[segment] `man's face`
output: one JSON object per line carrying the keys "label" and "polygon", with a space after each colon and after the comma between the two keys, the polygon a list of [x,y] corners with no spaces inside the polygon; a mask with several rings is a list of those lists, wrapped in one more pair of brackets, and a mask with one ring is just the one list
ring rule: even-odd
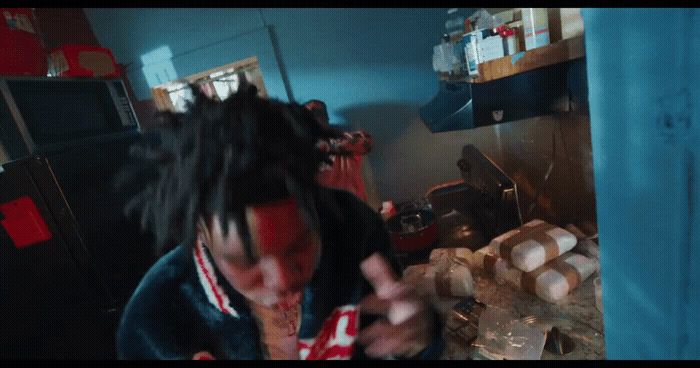
{"label": "man's face", "polygon": [[225,236],[218,220],[215,216],[203,234],[203,238],[218,268],[232,287],[250,300],[268,306],[274,306],[279,302],[293,298],[311,278],[318,264],[320,257],[320,238],[318,233],[311,231],[301,217],[294,201],[284,200],[273,203],[246,208],[247,225],[251,236],[251,255],[246,252],[239,230],[240,225],[233,221],[229,221],[229,233]]}

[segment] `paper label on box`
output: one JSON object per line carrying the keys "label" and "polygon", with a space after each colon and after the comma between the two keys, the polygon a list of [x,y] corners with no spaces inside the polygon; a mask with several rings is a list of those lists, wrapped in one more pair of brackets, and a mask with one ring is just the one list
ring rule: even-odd
{"label": "paper label on box", "polygon": [[483,61],[489,61],[495,59],[500,58],[505,56],[503,44],[503,39],[499,36],[491,36],[479,41],[480,54]]}

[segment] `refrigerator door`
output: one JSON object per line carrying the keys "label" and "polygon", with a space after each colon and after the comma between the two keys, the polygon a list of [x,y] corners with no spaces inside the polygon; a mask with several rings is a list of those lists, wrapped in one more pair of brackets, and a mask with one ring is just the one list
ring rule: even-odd
{"label": "refrigerator door", "polygon": [[699,19],[697,9],[598,9],[583,9],[584,16],[593,158],[600,241],[602,288],[607,359],[700,359],[700,344],[698,340],[700,297],[700,250],[698,246],[698,184],[697,179],[700,145],[697,138],[699,97],[698,78],[699,37],[693,29]]}

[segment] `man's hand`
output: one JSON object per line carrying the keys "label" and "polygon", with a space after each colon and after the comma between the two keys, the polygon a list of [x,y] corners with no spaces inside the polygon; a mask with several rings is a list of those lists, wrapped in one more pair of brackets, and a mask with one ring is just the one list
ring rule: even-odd
{"label": "man's hand", "polygon": [[366,346],[365,353],[372,357],[399,356],[408,357],[416,355],[427,347],[434,337],[434,319],[432,311],[428,305],[417,296],[413,288],[409,285],[399,281],[384,258],[376,252],[360,264],[363,274],[375,289],[375,293],[364,298],[360,304],[360,313],[385,315],[386,319],[379,320],[361,331],[358,338],[358,343]]}

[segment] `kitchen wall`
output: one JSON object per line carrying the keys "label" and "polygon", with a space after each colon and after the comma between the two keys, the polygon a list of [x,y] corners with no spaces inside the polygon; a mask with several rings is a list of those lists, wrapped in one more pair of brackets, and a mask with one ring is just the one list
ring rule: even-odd
{"label": "kitchen wall", "polygon": [[524,221],[538,217],[561,225],[573,223],[590,235],[597,232],[594,182],[592,160],[590,125],[590,118],[587,111],[575,111],[475,129],[466,132],[466,142],[474,145],[493,160],[518,186],[519,202]]}
{"label": "kitchen wall", "polygon": [[[432,47],[439,42],[443,32],[447,9],[99,9],[84,10],[100,43],[112,49],[119,62],[127,66],[127,72],[141,106],[149,104],[150,92],[143,70],[142,56],[166,45],[172,56],[159,61],[170,62],[180,77],[211,68],[256,54],[261,61],[261,69],[270,95],[285,100],[305,101],[315,97],[327,102],[332,121],[351,129],[362,128],[374,134],[376,146],[365,161],[365,173],[370,201],[375,207],[383,200],[401,201],[420,198],[433,185],[460,178],[456,164],[464,144],[473,143],[494,157],[521,185],[524,202],[541,187],[540,199],[545,213],[555,219],[594,219],[592,176],[590,168],[590,136],[587,116],[545,118],[467,131],[431,134],[419,118],[419,107],[429,101],[437,91],[437,78],[432,69]],[[543,185],[540,180],[550,163],[552,133],[564,133],[565,143],[557,147],[556,161],[550,179]],[[566,192],[550,189],[560,184],[566,186]],[[571,193],[586,194],[576,200]]]}

